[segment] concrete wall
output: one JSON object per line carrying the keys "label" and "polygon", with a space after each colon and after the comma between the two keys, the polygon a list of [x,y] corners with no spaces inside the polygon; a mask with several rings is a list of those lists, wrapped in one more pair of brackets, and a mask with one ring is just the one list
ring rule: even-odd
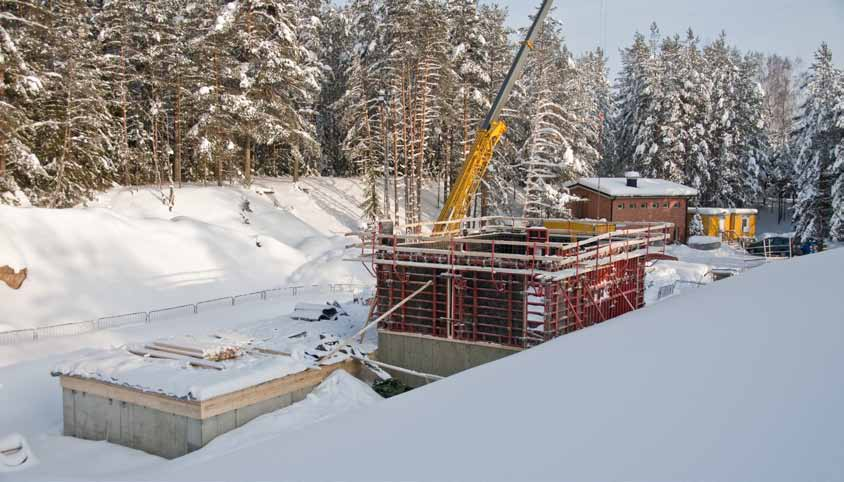
{"label": "concrete wall", "polygon": [[177,415],[146,407],[85,392],[63,388],[63,407],[64,435],[91,440],[105,440],[167,458],[179,457],[202,447],[218,436],[243,425],[259,416],[282,408],[302,400],[315,387],[311,386],[254,404],[217,415],[203,420]]}
{"label": "concrete wall", "polygon": [[[520,349],[479,343],[471,343],[411,334],[398,333],[379,330],[379,347],[376,358],[385,363],[424,373],[446,376],[493,361],[518,352]],[[398,379],[409,386],[416,387],[428,382],[423,378],[401,373],[391,373]]]}

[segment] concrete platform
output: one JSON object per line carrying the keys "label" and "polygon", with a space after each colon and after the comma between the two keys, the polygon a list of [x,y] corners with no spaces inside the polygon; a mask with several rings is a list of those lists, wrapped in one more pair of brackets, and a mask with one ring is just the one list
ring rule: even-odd
{"label": "concrete platform", "polygon": [[318,385],[336,370],[343,369],[355,376],[360,376],[361,364],[355,361],[348,361],[339,364],[308,370],[203,401],[185,400],[90,379],[64,375],[59,377],[63,393],[63,434],[90,440],[104,440],[170,459],[184,455],[202,447],[218,436],[243,425],[259,416],[285,407],[302,400]]}
{"label": "concrete platform", "polygon": [[[520,352],[520,348],[491,344],[462,341],[416,334],[400,333],[379,329],[379,346],[377,357],[379,361],[418,372],[443,376],[447,376]],[[390,372],[393,376],[409,386],[414,387],[426,384],[425,378],[398,372]]]}

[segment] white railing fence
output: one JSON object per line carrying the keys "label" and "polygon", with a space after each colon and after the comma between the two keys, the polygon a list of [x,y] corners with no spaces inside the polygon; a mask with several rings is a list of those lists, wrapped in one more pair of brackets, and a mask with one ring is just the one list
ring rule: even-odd
{"label": "white railing fence", "polygon": [[197,302],[193,303],[147,311],[105,316],[90,320],[44,326],[35,328],[0,332],[0,346],[35,342],[48,338],[78,335],[100,330],[104,330],[131,325],[148,324],[155,322],[185,317],[223,308],[228,308],[286,297],[294,297],[308,293],[322,293],[331,295],[344,294],[357,294],[370,287],[370,285],[348,284],[337,284],[282,287]]}

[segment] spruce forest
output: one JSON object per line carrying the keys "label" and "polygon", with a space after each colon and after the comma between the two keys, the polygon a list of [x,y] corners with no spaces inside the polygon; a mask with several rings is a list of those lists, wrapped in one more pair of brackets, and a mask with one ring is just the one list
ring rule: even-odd
{"label": "spruce forest", "polygon": [[[405,224],[421,221],[420,198],[424,183],[433,181],[444,199],[474,141],[475,132],[504,78],[522,33],[510,30],[507,10],[469,0],[352,0],[341,8],[326,0],[103,0],[0,0],[0,203],[54,207],[73,207],[112,186],[159,185],[165,202],[173,202],[173,191],[184,183],[219,185],[252,182],[253,176],[360,176],[366,185],[366,216],[398,217],[401,208]],[[565,25],[549,19],[503,116],[508,126],[475,202],[475,214],[510,213],[518,207],[535,216],[566,214],[563,182],[584,176],[612,176],[631,170],[698,188],[700,206],[745,207],[794,199],[794,225],[801,237],[844,239],[844,77],[825,43],[806,61],[740,50],[725,33],[706,44],[692,31],[664,34],[654,24],[621,51],[621,71],[610,75],[605,51],[571,52],[565,44]],[[516,192],[525,193],[526,205],[517,207]]]}

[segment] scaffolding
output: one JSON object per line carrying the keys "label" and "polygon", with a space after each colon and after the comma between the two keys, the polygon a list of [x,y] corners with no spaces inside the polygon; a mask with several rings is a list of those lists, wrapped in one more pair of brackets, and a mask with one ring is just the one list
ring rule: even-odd
{"label": "scaffolding", "polygon": [[674,226],[669,223],[636,223],[616,224],[613,230],[601,229],[597,222],[587,230],[555,229],[544,226],[559,226],[563,220],[540,220],[521,218],[487,217],[464,220],[460,227],[446,236],[429,236],[422,234],[398,234],[389,222],[383,222],[364,235],[366,240],[362,245],[361,259],[370,264],[376,276],[375,313],[385,313],[428,282],[430,286],[384,319],[378,327],[383,331],[416,334],[463,341],[526,348],[640,308],[644,303],[644,269],[647,258],[665,255],[665,248]]}

